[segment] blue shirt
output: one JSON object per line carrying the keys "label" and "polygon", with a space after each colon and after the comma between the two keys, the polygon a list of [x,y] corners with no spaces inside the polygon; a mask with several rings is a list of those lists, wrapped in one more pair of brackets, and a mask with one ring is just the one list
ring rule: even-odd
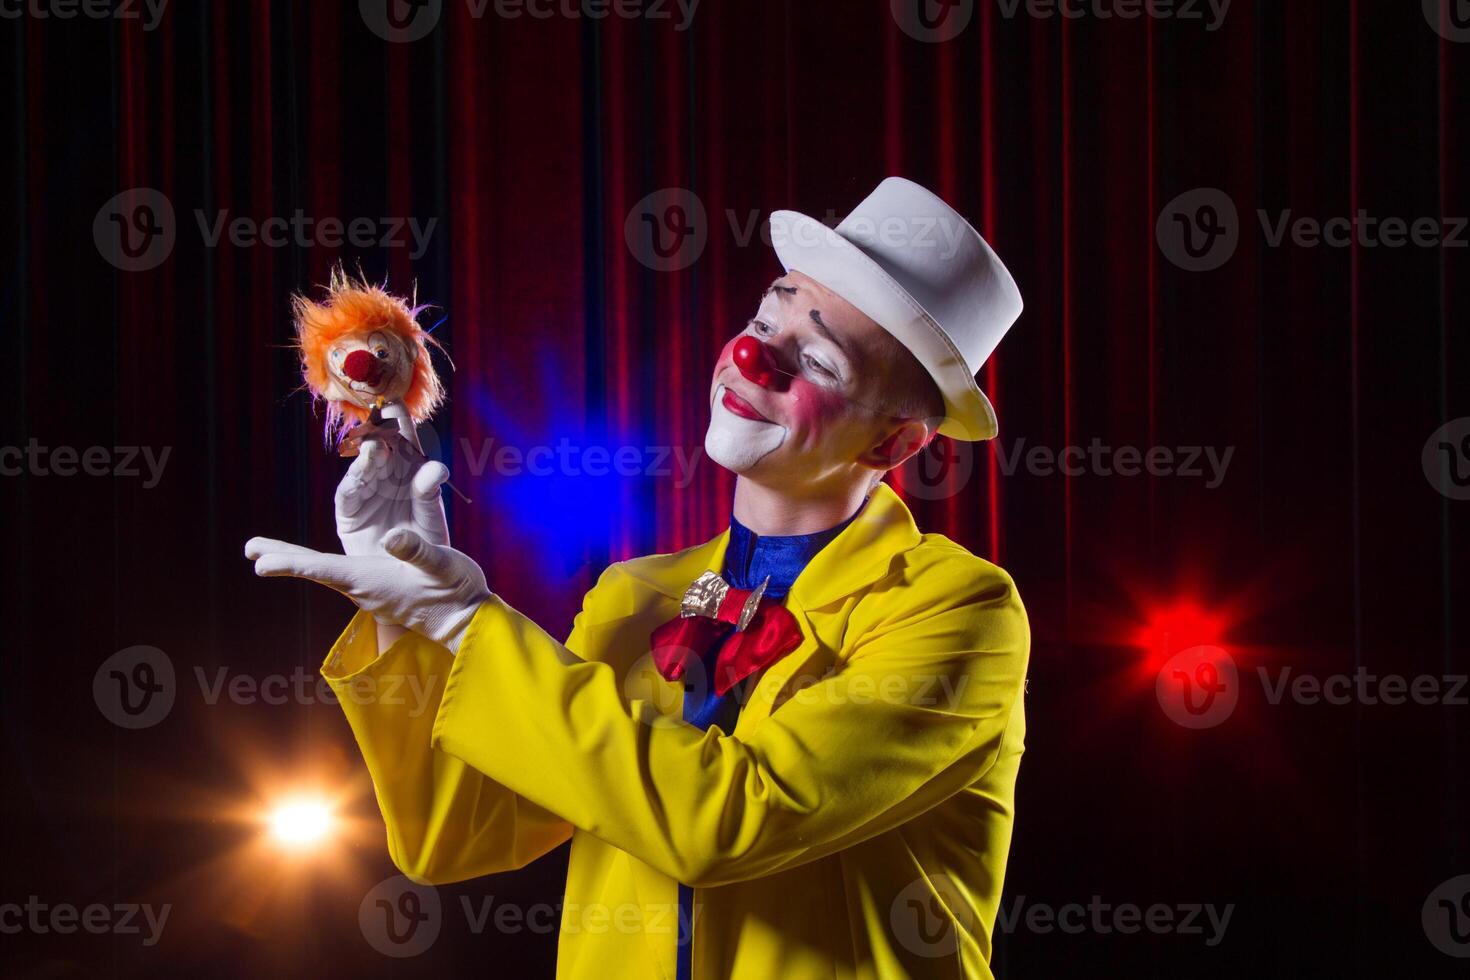
{"label": "blue shirt", "polygon": [[[776,599],[784,598],[811,559],[844,530],[856,513],[835,527],[813,534],[786,536],[758,536],[732,516],[722,578],[734,588],[754,589],[769,577],[764,596]],[[719,652],[724,644],[722,640],[702,656],[704,668],[697,682],[686,685],[683,708],[683,719],[703,730],[717,725],[726,735],[732,732],[754,675],[733,686],[722,696],[715,693],[712,680]],[[692,980],[692,928],[693,888],[681,883],[679,887],[679,905],[677,961],[677,980]]]}

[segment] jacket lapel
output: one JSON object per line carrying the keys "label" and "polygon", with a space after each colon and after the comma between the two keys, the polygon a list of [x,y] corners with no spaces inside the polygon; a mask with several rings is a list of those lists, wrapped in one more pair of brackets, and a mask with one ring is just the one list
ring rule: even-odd
{"label": "jacket lapel", "polygon": [[679,601],[696,578],[706,570],[721,571],[729,539],[728,529],[709,541],[676,553],[650,556],[626,563],[624,567],[629,577],[665,597]]}

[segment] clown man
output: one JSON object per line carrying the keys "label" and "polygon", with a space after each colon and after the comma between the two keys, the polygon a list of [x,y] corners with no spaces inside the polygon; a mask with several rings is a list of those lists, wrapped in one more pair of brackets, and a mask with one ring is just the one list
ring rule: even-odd
{"label": "clown man", "polygon": [[[561,643],[495,596],[475,560],[451,547],[441,497],[445,467],[370,440],[338,486],[335,504],[343,556],[256,537],[244,549],[259,575],[307,578],[346,594],[360,608],[323,664],[372,776],[394,864],[417,883],[441,884],[520,868],[571,839],[556,975],[597,979],[991,977],[992,937],[1012,833],[1015,785],[1025,737],[1023,694],[1030,645],[1026,614],[1009,575],[941,535],[920,532],[901,498],[880,480],[936,436],[973,441],[995,437],[996,415],[974,377],[1023,309],[1016,283],[980,234],[938,197],[908,180],[888,178],[834,230],[793,211],[772,214],[772,242],[786,273],[771,284],[746,328],[722,350],[709,383],[708,456],[737,475],[729,529],[704,545],[612,564],[586,595],[569,637]],[[351,697],[352,686],[408,675],[431,693],[430,707]]]}

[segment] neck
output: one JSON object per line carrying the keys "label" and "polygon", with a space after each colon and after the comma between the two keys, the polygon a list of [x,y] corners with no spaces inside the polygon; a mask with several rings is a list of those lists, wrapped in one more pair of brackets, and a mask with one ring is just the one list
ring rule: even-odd
{"label": "neck", "polygon": [[734,518],[759,536],[785,536],[817,533],[836,526],[856,512],[870,490],[870,476],[843,488],[836,492],[828,491],[816,496],[806,496],[755,483],[740,475],[736,481],[733,509]]}

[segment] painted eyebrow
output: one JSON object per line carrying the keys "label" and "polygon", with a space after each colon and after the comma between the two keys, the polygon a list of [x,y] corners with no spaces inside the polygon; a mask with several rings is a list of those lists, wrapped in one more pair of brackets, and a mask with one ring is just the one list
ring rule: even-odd
{"label": "painted eyebrow", "polygon": [[853,354],[846,342],[825,323],[819,310],[813,308],[810,312],[810,317],[817,329],[825,338],[836,346],[850,359],[855,359]]}
{"label": "painted eyebrow", "polygon": [[[819,310],[813,308],[809,313],[811,319],[818,330],[824,337],[841,351],[849,360],[855,360],[855,356],[846,342],[842,339],[825,323]],[[782,299],[794,296],[799,292],[798,287],[780,285],[780,277],[767,288],[761,299],[773,292],[780,294]]]}

